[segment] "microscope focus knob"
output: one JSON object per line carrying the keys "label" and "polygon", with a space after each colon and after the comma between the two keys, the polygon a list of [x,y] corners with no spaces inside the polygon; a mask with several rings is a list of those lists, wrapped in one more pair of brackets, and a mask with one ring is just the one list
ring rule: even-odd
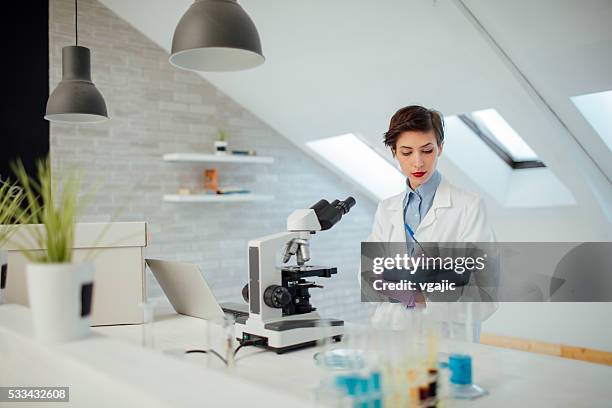
{"label": "microscope focus knob", "polygon": [[291,295],[287,288],[277,285],[272,285],[265,289],[264,296],[264,301],[267,306],[274,308],[281,308],[285,306],[291,302]]}
{"label": "microscope focus knob", "polygon": [[241,292],[242,296],[245,301],[245,302],[249,303],[249,285],[247,284],[246,283]]}

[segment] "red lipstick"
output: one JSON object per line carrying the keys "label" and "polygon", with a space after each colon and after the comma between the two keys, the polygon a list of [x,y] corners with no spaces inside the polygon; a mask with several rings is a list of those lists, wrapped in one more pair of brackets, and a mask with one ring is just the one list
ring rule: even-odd
{"label": "red lipstick", "polygon": [[411,173],[412,175],[413,176],[419,178],[425,175],[427,173],[425,172],[415,172]]}

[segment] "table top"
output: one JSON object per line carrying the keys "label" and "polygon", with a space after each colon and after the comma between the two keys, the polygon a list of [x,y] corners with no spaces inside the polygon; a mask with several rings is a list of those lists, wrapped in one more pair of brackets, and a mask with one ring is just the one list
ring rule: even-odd
{"label": "table top", "polygon": [[[312,401],[298,397],[291,389],[281,389],[256,383],[224,370],[207,369],[201,360],[190,362],[142,347],[138,340],[142,329],[141,325],[110,327],[95,330],[88,337],[61,343],[45,343],[38,340],[34,335],[30,310],[22,305],[0,305],[0,387],[69,387],[69,402],[47,402],[44,406],[81,407],[137,407],[160,408],[217,406],[242,408],[246,406],[257,406],[258,402],[265,401],[266,406],[284,406],[312,408]],[[181,325],[200,327],[202,319],[175,319],[179,326],[169,325],[169,329],[182,331]],[[189,329],[181,335],[190,337]],[[109,337],[105,332],[113,332]]]}
{"label": "table top", "polygon": [[[453,406],[485,407],[524,406],[609,406],[612,402],[612,367],[556,357],[500,348],[473,343],[469,348],[474,362],[473,373],[474,382],[488,390],[489,395],[470,401],[453,401]],[[308,348],[281,355],[259,348],[245,347],[238,354],[233,374],[255,384],[280,390],[289,390],[306,398],[312,398],[313,392],[323,375],[321,369],[316,366],[313,357],[319,348]],[[172,313],[165,313],[156,317],[153,326],[154,349],[169,355],[173,355],[186,362],[206,367],[206,357],[202,354],[184,354],[184,350],[201,348],[206,338],[206,321]],[[110,326],[93,328],[94,332],[142,346],[143,326],[131,325],[127,326]]]}

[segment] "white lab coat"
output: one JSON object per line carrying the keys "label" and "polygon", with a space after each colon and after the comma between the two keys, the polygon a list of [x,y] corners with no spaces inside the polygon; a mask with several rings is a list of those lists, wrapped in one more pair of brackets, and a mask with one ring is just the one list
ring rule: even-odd
{"label": "white lab coat", "polygon": [[[460,189],[450,184],[446,179],[442,178],[435,195],[434,200],[430,209],[415,231],[415,238],[420,242],[494,242],[494,235],[488,223],[486,212],[482,199],[478,195]],[[367,242],[405,242],[406,238],[404,224],[403,204],[406,191],[379,202],[372,231]]]}
{"label": "white lab coat", "polygon": [[[476,194],[462,190],[454,186],[442,177],[430,209],[414,233],[417,240],[422,243],[427,242],[495,242],[494,234],[488,222],[483,200]],[[406,191],[379,202],[372,231],[367,242],[406,242],[406,236],[404,222],[403,205]],[[472,303],[473,319],[477,321],[486,320],[497,308],[497,303]],[[457,319],[448,316],[448,304],[432,302],[427,304],[428,313],[436,320]],[[372,320],[380,320],[384,315],[397,314],[400,308],[406,310],[401,304],[391,303],[382,303],[377,309]],[[457,303],[456,308],[462,306]]]}

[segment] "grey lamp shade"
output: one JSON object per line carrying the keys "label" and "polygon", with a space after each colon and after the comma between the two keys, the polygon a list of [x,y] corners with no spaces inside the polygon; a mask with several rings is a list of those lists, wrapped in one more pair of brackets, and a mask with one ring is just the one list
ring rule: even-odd
{"label": "grey lamp shade", "polygon": [[248,69],[262,64],[265,59],[262,52],[259,34],[252,20],[236,0],[196,0],[180,20],[175,30],[172,42],[172,52],[169,60],[172,65],[183,69],[199,71],[234,71]]}
{"label": "grey lamp shade", "polygon": [[89,48],[78,46],[67,46],[62,49],[62,79],[47,101],[45,119],[55,122],[72,123],[97,123],[108,119],[107,108],[103,97],[91,80],[90,52]]}

